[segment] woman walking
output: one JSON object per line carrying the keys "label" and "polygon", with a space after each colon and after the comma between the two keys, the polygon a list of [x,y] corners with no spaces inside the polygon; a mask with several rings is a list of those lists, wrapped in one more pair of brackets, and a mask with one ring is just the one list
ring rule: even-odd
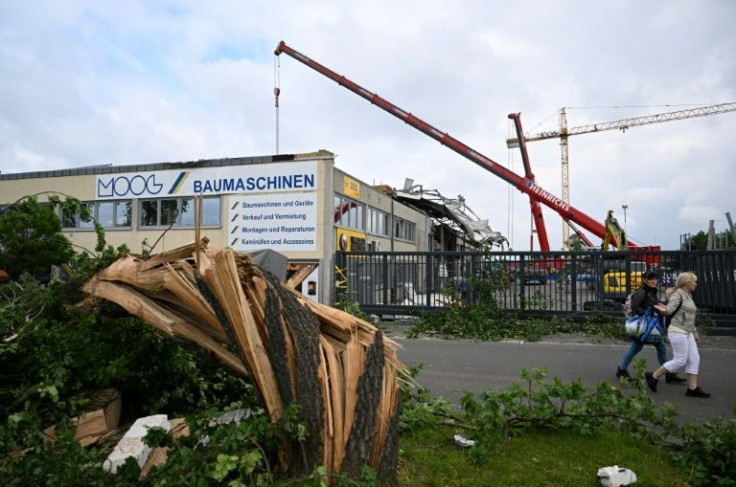
{"label": "woman walking", "polygon": [[[641,287],[634,292],[631,299],[631,310],[634,315],[642,315],[650,307],[656,309],[657,305],[661,304],[658,298],[658,273],[652,271],[648,271],[643,274]],[[629,349],[624,354],[621,362],[616,371],[616,378],[622,378],[631,379],[630,375],[627,369],[629,365],[637,354],[643,349],[644,343],[638,339],[634,338]],[[668,360],[667,353],[667,349],[664,341],[653,343],[657,353],[657,358],[660,365],[665,364]],[[673,372],[666,372],[665,379],[667,383],[681,383],[687,381]]]}
{"label": "woman walking", "polygon": [[685,395],[692,397],[708,398],[712,395],[704,391],[698,386],[698,377],[700,358],[697,345],[699,338],[695,325],[696,306],[691,295],[697,286],[697,276],[690,272],[683,272],[678,276],[675,287],[667,289],[668,305],[657,305],[653,307],[671,318],[668,330],[668,336],[673,352],[673,358],[665,363],[653,372],[647,372],[645,376],[648,387],[656,393],[659,377],[665,374],[678,371],[684,368],[687,375],[688,388]]}

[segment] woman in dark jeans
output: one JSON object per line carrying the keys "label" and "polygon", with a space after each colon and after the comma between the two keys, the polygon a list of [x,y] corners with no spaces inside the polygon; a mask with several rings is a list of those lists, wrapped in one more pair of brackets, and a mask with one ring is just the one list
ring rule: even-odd
{"label": "woman in dark jeans", "polygon": [[[632,297],[631,302],[632,311],[634,315],[643,315],[647,308],[656,306],[660,304],[657,287],[658,281],[658,274],[652,271],[648,271],[643,274],[641,287],[635,291]],[[634,357],[643,349],[644,343],[637,339],[633,339],[630,347],[623,356],[621,363],[618,367],[616,373],[617,378],[624,377],[630,380],[630,376],[627,369]],[[667,349],[663,340],[654,344],[657,352],[658,363],[661,365],[667,362]],[[671,383],[681,383],[687,381],[674,373],[666,373],[665,378],[666,382]]]}

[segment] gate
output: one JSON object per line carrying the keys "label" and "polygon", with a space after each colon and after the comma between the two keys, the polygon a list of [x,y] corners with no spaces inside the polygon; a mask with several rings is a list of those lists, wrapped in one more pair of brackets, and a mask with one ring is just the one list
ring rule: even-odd
{"label": "gate", "polygon": [[736,250],[718,250],[714,251],[517,252],[338,252],[335,256],[335,292],[348,291],[364,312],[380,316],[417,315],[424,311],[445,309],[453,304],[474,305],[489,291],[501,309],[516,312],[520,317],[557,315],[574,318],[583,318],[600,313],[618,317],[622,316],[622,304],[629,293],[640,285],[642,272],[655,269],[660,275],[660,298],[664,299],[666,288],[673,285],[679,272],[692,271],[698,276],[698,286],[694,298],[700,312],[715,321],[718,334],[736,334]]}

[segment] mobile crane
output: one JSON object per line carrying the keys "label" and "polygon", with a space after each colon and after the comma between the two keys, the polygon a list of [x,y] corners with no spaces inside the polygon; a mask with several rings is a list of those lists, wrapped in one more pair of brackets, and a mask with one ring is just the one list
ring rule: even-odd
{"label": "mobile crane", "polygon": [[[527,169],[527,176],[523,177],[507,169],[493,160],[434,127],[408,112],[394,105],[378,95],[369,91],[345,77],[338,74],[294,49],[281,40],[274,52],[277,57],[284,53],[330,79],[427,135],[479,166],[499,177],[530,197],[533,212],[535,204],[543,204],[558,213],[565,222],[573,222],[602,240],[606,237],[606,226],[543,188],[536,183],[530,169]],[[627,239],[626,247],[630,249],[643,249]]]}

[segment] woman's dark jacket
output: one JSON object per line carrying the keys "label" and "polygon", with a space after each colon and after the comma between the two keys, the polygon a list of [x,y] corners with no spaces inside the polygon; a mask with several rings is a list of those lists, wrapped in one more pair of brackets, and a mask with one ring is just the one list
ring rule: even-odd
{"label": "woman's dark jacket", "polygon": [[635,291],[632,297],[631,304],[632,311],[634,315],[640,315],[644,313],[648,307],[660,303],[658,296],[658,289],[649,286],[643,281],[641,287]]}

